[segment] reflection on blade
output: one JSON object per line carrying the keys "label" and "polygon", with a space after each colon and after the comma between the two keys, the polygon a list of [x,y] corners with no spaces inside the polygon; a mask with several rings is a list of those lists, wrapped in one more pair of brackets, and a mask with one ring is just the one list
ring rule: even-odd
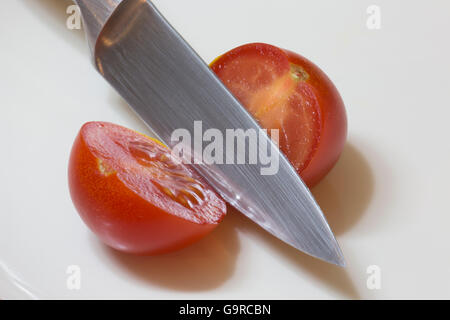
{"label": "reflection on blade", "polygon": [[[255,121],[216,77],[209,68],[159,13],[149,1],[141,0],[129,0],[121,3],[106,24],[100,35],[95,48],[95,61],[100,72],[123,97],[151,129],[168,145],[173,147],[171,136],[174,129],[185,128],[194,136],[194,121],[201,120],[204,130],[215,128],[224,133],[226,129],[261,129]],[[310,193],[284,156],[279,153],[279,172],[274,175],[261,175],[261,165],[248,164],[241,165],[218,164],[209,166],[199,164],[194,166],[199,172],[228,202],[272,234],[294,247],[320,259],[339,265],[344,265],[344,259],[337,243],[320,209]],[[280,153],[270,139],[264,134],[264,142],[272,148],[272,152]]]}

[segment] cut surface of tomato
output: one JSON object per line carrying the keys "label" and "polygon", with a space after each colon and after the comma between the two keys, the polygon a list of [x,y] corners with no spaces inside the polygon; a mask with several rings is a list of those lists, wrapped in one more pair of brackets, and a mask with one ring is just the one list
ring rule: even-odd
{"label": "cut surface of tomato", "polygon": [[165,252],[180,248],[200,238],[215,228],[225,215],[226,207],[224,202],[203,180],[194,169],[184,164],[171,154],[170,150],[158,142],[139,133],[114,124],[102,122],[90,122],[82,127],[73,147],[69,167],[69,184],[73,201],[84,221],[105,243],[117,249],[129,252],[147,254]]}
{"label": "cut surface of tomato", "polygon": [[346,119],[344,105],[335,87],[322,71],[316,66],[304,58],[291,52],[266,44],[254,43],[239,47],[228,52],[218,58],[211,64],[211,68],[235,96],[255,118],[264,129],[278,129],[280,150],[284,153],[298,172],[309,186],[316,184],[331,168],[337,160],[345,142],[346,132]]}

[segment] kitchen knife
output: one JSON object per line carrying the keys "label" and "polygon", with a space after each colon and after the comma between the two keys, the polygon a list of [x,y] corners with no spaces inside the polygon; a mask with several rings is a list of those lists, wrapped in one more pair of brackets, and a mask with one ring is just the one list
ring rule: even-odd
{"label": "kitchen knife", "polygon": [[[259,125],[215,75],[208,66],[166,20],[149,0],[75,0],[80,8],[88,41],[97,70],[127,102],[140,117],[165,144],[173,148],[176,142],[171,140],[172,134],[176,129],[185,129],[195,137],[194,121],[201,121],[202,130],[215,129],[225,135],[226,129],[260,130]],[[226,201],[270,233],[294,247],[312,256],[340,266],[346,265],[341,250],[321,210],[308,189],[289,162],[266,134],[260,136],[260,144],[269,147],[278,160],[278,173],[271,175],[261,175],[264,164],[194,164],[195,168]]]}

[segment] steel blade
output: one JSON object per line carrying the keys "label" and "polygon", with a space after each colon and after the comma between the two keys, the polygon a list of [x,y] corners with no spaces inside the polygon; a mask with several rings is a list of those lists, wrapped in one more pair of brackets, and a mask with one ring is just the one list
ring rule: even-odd
{"label": "steel blade", "polygon": [[[171,136],[175,129],[184,128],[194,135],[194,121],[202,120],[203,131],[212,128],[223,132],[227,129],[260,129],[257,123],[226,88],[205,63],[163,17],[149,0],[125,0],[117,7],[100,33],[94,52],[96,65],[99,71],[165,144],[174,147]],[[227,201],[237,209],[269,232],[292,246],[313,256],[338,265],[344,266],[343,255],[327,222],[315,200],[286,158],[279,153],[279,172],[274,175],[261,175],[262,164],[242,164],[238,165],[222,164],[209,165],[198,164],[194,167],[216,190]],[[266,135],[264,141],[278,153],[278,149]]]}

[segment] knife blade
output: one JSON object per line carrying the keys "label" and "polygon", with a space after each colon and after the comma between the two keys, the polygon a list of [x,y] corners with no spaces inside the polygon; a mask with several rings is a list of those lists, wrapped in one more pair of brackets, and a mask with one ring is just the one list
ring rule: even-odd
{"label": "knife blade", "polygon": [[[150,0],[104,0],[105,5],[98,5],[99,1],[78,0],[96,67],[101,74],[161,140],[170,147],[176,146],[171,134],[182,127],[195,137],[195,123],[201,121],[202,130],[214,129],[225,134],[227,129],[254,130],[260,132],[260,126],[189,45],[161,14]],[[269,146],[272,156],[276,155],[278,163],[278,173],[271,175],[262,175],[263,163],[225,164],[217,163],[213,164],[197,163],[192,165],[226,201],[263,228],[286,243],[312,256],[340,266],[345,266],[343,254],[321,210],[308,189],[289,162],[267,135],[259,135],[262,145]],[[91,12],[102,9],[102,13]]]}

